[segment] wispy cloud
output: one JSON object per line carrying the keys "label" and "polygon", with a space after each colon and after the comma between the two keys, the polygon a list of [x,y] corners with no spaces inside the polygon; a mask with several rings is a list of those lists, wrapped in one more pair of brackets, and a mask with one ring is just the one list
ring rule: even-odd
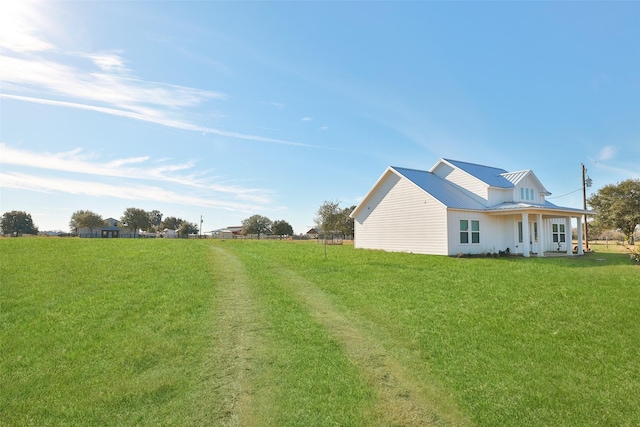
{"label": "wispy cloud", "polygon": [[39,33],[43,27],[43,17],[33,1],[22,0],[20,1],[11,1],[3,2],[0,17],[0,45],[3,49],[15,52],[36,52],[54,49],[54,46],[41,38]]}
{"label": "wispy cloud", "polygon": [[162,118],[123,110],[64,101],[60,101],[15,95],[0,94],[0,98],[4,98],[36,103],[47,105],[52,105],[98,112],[116,116],[129,118],[153,123],[173,128],[191,131],[196,131],[205,134],[215,134],[220,136],[261,142],[295,146],[343,151],[341,149],[301,143],[233,132],[202,126],[192,124],[187,122]]}
{"label": "wispy cloud", "polygon": [[305,122],[309,122],[313,121],[313,118],[311,117],[303,117],[301,120]]}
{"label": "wispy cloud", "polygon": [[[107,162],[100,162],[95,155],[85,154],[79,148],[68,152],[50,153],[35,152],[24,150],[0,143],[0,163],[6,171],[6,166],[17,166],[93,176],[97,178],[105,177],[126,179],[128,183],[135,180],[153,182],[175,184],[184,190],[180,198],[165,199],[173,202],[190,197],[195,200],[200,198],[199,194],[205,194],[204,200],[196,203],[200,206],[209,206],[207,200],[214,199],[229,206],[242,206],[246,208],[267,205],[273,202],[271,192],[265,189],[225,184],[207,172],[191,172],[197,163],[191,162],[176,164],[165,164],[167,160],[150,164],[152,159],[147,156],[112,160]],[[85,188],[86,177],[63,180],[45,175],[41,179],[34,176],[20,173],[6,173],[1,186],[8,188],[30,189],[36,191],[58,191],[75,194],[78,188]],[[105,192],[106,194],[121,198],[122,188],[118,191]],[[150,186],[132,183],[131,185],[146,189]],[[127,189],[127,199],[136,192],[132,193]]]}
{"label": "wispy cloud", "polygon": [[115,52],[113,53],[98,53],[85,55],[81,55],[87,57],[92,60],[94,64],[104,71],[109,72],[127,73],[129,70],[125,65],[124,59],[120,56],[121,52]]}
{"label": "wispy cloud", "polygon": [[[160,118],[172,116],[172,111],[199,106],[209,99],[225,99],[227,95],[181,86],[140,80],[122,74],[123,68],[116,55],[91,58],[92,66],[96,66],[95,71],[89,72],[83,71],[75,67],[44,59],[35,60],[4,56],[2,80],[27,93],[37,92],[50,96],[62,96],[68,99],[91,103]],[[94,64],[98,59],[99,67]],[[91,55],[81,55],[87,57]]]}
{"label": "wispy cloud", "polygon": [[47,193],[53,192],[96,197],[110,197],[128,200],[141,200],[163,202],[169,201],[173,203],[210,208],[220,208],[232,211],[252,212],[265,206],[258,204],[252,204],[229,201],[219,198],[203,197],[187,193],[173,191],[157,186],[137,184],[128,184],[124,190],[122,186],[98,181],[78,180],[64,178],[39,176],[30,174],[10,172],[6,173],[2,172],[0,178],[4,187]]}
{"label": "wispy cloud", "polygon": [[[208,102],[214,100],[223,101],[229,97],[224,93],[141,79],[136,77],[134,71],[128,67],[122,51],[81,52],[65,50],[45,40],[39,33],[38,29],[43,23],[37,8],[27,1],[24,7],[13,6],[10,20],[5,13],[2,23],[8,22],[6,27],[1,26],[1,46],[9,50],[8,55],[3,55],[1,76],[4,92],[0,97],[60,107],[74,108],[154,123],[163,126],[238,139],[293,146],[334,150],[333,148],[282,140],[201,126],[175,117],[189,117],[196,108],[201,109]],[[283,109],[285,104],[268,101],[274,108]],[[11,22],[18,22],[17,27]]]}
{"label": "wispy cloud", "polygon": [[601,161],[606,161],[611,159],[615,156],[616,152],[616,148],[614,146],[608,145],[603,148],[600,152],[598,156],[598,160]]}
{"label": "wispy cloud", "polygon": [[632,178],[635,179],[640,178],[640,171],[632,165],[612,165],[605,162],[597,161],[595,163],[595,167],[612,175],[618,176],[622,179]]}

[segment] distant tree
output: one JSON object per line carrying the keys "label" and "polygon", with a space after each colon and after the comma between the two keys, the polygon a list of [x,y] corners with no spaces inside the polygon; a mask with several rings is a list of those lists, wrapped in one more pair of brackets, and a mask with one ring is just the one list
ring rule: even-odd
{"label": "distant tree", "polygon": [[181,235],[197,234],[199,230],[197,224],[186,221],[183,221],[180,226],[178,230],[178,234]]}
{"label": "distant tree", "polygon": [[597,214],[594,221],[601,226],[619,229],[627,238],[630,244],[634,244],[634,231],[637,225],[640,224],[640,179],[629,179],[616,184],[606,185],[589,197],[587,201]]}
{"label": "distant tree", "polygon": [[89,228],[91,234],[93,233],[93,229],[99,227],[103,226],[105,222],[101,215],[88,210],[80,210],[73,213],[70,220],[69,225],[70,229],[77,234],[79,228]]}
{"label": "distant tree", "polygon": [[150,227],[151,221],[149,215],[149,213],[141,209],[135,208],[127,208],[124,212],[121,218],[121,223],[128,229],[133,231],[135,237],[138,230],[146,230]]}
{"label": "distant tree", "polygon": [[180,227],[185,221],[182,219],[174,217],[167,217],[162,221],[160,225],[161,229],[178,230]]}
{"label": "distant tree", "polygon": [[280,236],[285,236],[285,235],[289,236],[294,234],[292,226],[288,222],[284,220],[274,220],[271,227],[272,234]]}
{"label": "distant tree", "polygon": [[261,235],[269,232],[271,227],[272,223],[270,219],[264,216],[258,215],[254,215],[242,221],[242,230],[244,234],[257,234],[259,239]]}
{"label": "distant tree", "polygon": [[149,230],[146,231],[157,231],[158,227],[161,225],[162,221],[163,214],[159,211],[158,210],[154,210],[149,212],[148,212],[150,220],[150,224],[151,226]]}
{"label": "distant tree", "polygon": [[17,236],[24,234],[38,234],[38,229],[34,224],[31,215],[23,211],[11,211],[3,214],[0,220],[0,227],[2,230],[2,234],[15,234]]}
{"label": "distant tree", "polygon": [[348,208],[345,208],[340,211],[339,225],[339,229],[344,236],[354,236],[354,219],[350,218],[350,214],[355,210],[356,206],[355,205]]}
{"label": "distant tree", "polygon": [[317,212],[314,221],[319,231],[325,236],[335,234],[339,232],[341,220],[341,212],[338,201],[325,201],[319,208]]}

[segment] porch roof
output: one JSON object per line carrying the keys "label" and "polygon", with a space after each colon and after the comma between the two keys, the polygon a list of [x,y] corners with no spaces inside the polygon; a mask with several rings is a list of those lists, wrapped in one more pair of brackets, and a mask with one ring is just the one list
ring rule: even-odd
{"label": "porch roof", "polygon": [[498,215],[503,215],[517,213],[522,213],[526,212],[547,215],[555,215],[568,216],[595,215],[595,212],[588,210],[558,206],[550,202],[546,201],[543,205],[538,204],[509,202],[503,203],[489,207],[485,209],[486,212]]}

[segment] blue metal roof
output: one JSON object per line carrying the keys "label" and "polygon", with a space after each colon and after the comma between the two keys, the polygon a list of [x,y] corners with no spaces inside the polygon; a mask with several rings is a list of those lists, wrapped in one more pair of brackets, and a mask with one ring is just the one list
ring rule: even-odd
{"label": "blue metal roof", "polygon": [[418,170],[399,167],[392,167],[395,171],[399,173],[442,203],[446,206],[452,208],[479,210],[485,209],[485,206],[469,196],[447,181],[432,173],[427,171]]}
{"label": "blue metal roof", "polygon": [[466,172],[493,187],[504,188],[514,188],[514,184],[501,175],[509,172],[500,168],[492,167],[448,159],[442,159],[447,162]]}

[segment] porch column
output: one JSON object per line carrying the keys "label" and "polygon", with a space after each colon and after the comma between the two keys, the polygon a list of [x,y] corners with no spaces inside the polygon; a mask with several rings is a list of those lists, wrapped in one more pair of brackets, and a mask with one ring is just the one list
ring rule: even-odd
{"label": "porch column", "polygon": [[523,249],[523,253],[524,257],[529,257],[530,255],[530,239],[529,232],[528,213],[524,212],[522,214],[523,243],[524,247]]}
{"label": "porch column", "polygon": [[546,233],[544,229],[543,228],[542,218],[542,214],[538,214],[537,216],[538,232],[538,257],[544,257],[544,251],[546,246],[546,242],[545,239]]}
{"label": "porch column", "polygon": [[572,238],[571,217],[569,216],[565,218],[565,237],[566,251],[567,255],[573,255],[572,252]]}
{"label": "porch column", "polygon": [[578,249],[577,253],[578,255],[582,255],[584,254],[583,247],[583,239],[582,220],[582,216],[578,216],[577,218],[576,216],[577,222],[577,235],[578,241],[577,246],[578,244]]}

